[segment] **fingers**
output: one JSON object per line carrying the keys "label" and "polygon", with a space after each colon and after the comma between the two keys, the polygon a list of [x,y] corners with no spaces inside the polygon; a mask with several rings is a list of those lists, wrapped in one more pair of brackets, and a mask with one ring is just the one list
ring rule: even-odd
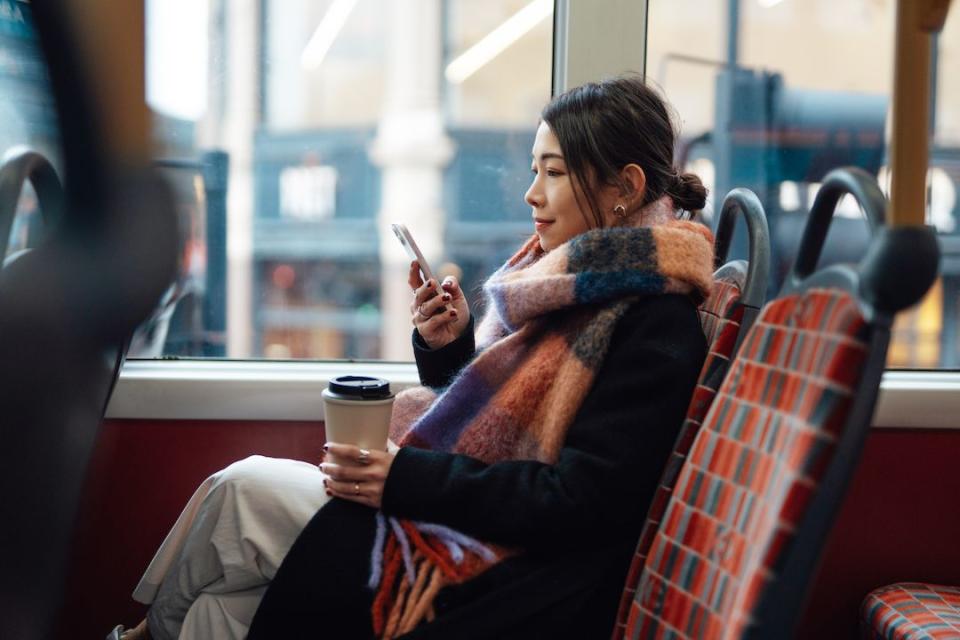
{"label": "fingers", "polygon": [[448,276],[442,281],[441,286],[442,290],[449,294],[453,300],[464,296],[457,278],[453,276]]}
{"label": "fingers", "polygon": [[346,499],[375,508],[380,508],[385,482],[395,453],[375,450],[366,450],[355,446],[328,442],[324,447],[324,451],[333,455],[340,463],[323,462],[318,466],[320,470],[326,477],[322,480],[328,496]]}
{"label": "fingers", "polygon": [[420,322],[416,323],[417,327],[421,334],[426,335],[432,334],[437,332],[445,325],[456,322],[459,314],[454,308],[431,316],[429,318]]}
{"label": "fingers", "polygon": [[449,293],[443,292],[439,295],[435,295],[419,305],[418,310],[424,319],[429,318],[443,311],[447,303],[451,301],[452,297]]}
{"label": "fingers", "polygon": [[324,452],[332,454],[340,461],[349,461],[359,465],[366,466],[371,464],[386,457],[386,452],[370,449],[365,449],[352,445],[329,442],[324,445]]}
{"label": "fingers", "polygon": [[327,496],[349,500],[375,509],[380,508],[383,488],[383,482],[346,482],[336,481],[328,478],[323,480]]}
{"label": "fingers", "polygon": [[338,463],[325,460],[319,465],[320,470],[332,480],[342,482],[366,482],[382,480],[386,477],[385,469],[387,458],[391,455],[386,452],[363,449],[350,445],[331,443],[326,443],[325,450],[327,454],[332,454]]}
{"label": "fingers", "polygon": [[418,261],[415,260],[411,262],[408,277],[408,284],[413,292],[420,288],[423,284]]}
{"label": "fingers", "polygon": [[325,461],[319,465],[319,469],[332,481],[343,483],[367,483],[377,481],[383,479],[383,474],[375,468],[339,464]]}
{"label": "fingers", "polygon": [[433,280],[429,280],[415,290],[414,303],[413,301],[414,308],[418,308],[424,303],[437,296],[436,287],[436,282]]}
{"label": "fingers", "polygon": [[359,497],[369,497],[371,490],[371,482],[355,481],[337,481],[329,478],[325,480],[325,488],[337,496],[352,498]]}
{"label": "fingers", "polygon": [[444,312],[447,305],[452,299],[452,294],[439,289],[435,280],[429,280],[416,290],[414,299],[411,305],[412,323],[419,328],[429,319]]}

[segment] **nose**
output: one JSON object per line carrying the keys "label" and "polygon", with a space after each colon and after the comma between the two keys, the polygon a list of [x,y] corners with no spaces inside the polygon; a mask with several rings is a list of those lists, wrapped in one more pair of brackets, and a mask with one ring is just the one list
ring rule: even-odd
{"label": "nose", "polygon": [[526,192],[524,198],[527,204],[535,208],[539,208],[543,206],[543,202],[544,200],[542,192],[539,185],[539,176],[535,176],[530,186]]}

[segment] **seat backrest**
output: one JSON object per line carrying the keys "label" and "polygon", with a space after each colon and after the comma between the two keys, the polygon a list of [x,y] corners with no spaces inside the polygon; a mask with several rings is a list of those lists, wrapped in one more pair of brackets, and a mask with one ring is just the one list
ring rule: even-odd
{"label": "seat backrest", "polygon": [[[46,229],[55,228],[62,215],[64,195],[60,180],[51,163],[41,154],[25,146],[18,146],[8,150],[0,161],[0,260],[6,261],[10,235],[17,212],[17,207],[24,184],[29,181],[36,194],[39,211]],[[12,259],[21,257],[23,251],[19,251],[8,257]]]}
{"label": "seat backrest", "polygon": [[[119,344],[149,312],[174,275],[177,252],[173,204],[169,189],[136,158],[146,147],[145,138],[134,139],[139,130],[127,121],[113,140],[125,142],[111,149],[124,160],[107,155],[87,91],[99,83],[88,82],[66,23],[69,16],[51,3],[30,4],[53,89],[63,144],[65,198],[61,219],[49,229],[41,245],[0,269],[0,492],[0,549],[7,550],[0,575],[0,637],[27,640],[52,638],[62,596],[69,548],[81,490],[117,361],[104,358],[104,351]],[[127,86],[135,96],[137,83],[132,81]],[[130,64],[131,73],[140,72],[139,65]],[[133,114],[137,102],[125,103]]]}
{"label": "seat backrest", "polygon": [[[882,374],[892,314],[920,299],[936,276],[938,250],[935,237],[926,229],[884,229],[885,200],[875,181],[861,170],[836,170],[826,177],[812,209],[794,268],[777,298],[765,305],[742,343],[684,463],[661,524],[654,537],[628,617],[627,637],[750,638],[786,638],[793,627],[825,537],[864,440]],[[866,256],[858,266],[838,265],[813,273],[836,205],[843,193],[852,193],[866,213],[875,235]]]}
{"label": "seat backrest", "polygon": [[[718,224],[715,245],[715,263],[721,265],[714,274],[710,295],[698,309],[707,344],[707,354],[682,426],[649,508],[625,584],[612,636],[613,640],[622,638],[640,574],[684,460],[733,358],[741,338],[755,318],[763,301],[770,269],[770,244],[768,228],[762,206],[754,193],[746,189],[734,189],[724,200]],[[748,261],[740,260],[726,262],[732,235],[738,214],[746,219],[749,241]]]}
{"label": "seat backrest", "polygon": [[[64,195],[62,184],[51,162],[37,151],[25,146],[18,146],[7,151],[0,162],[0,257],[6,256],[3,260],[4,267],[24,258],[46,237],[54,235],[63,215]],[[17,211],[17,205],[23,186],[27,181],[31,184],[36,194],[43,227],[41,238],[28,237],[28,246],[7,256],[9,236]],[[124,339],[115,344],[107,345],[102,356],[112,372],[101,401],[101,416],[105,414],[108,403],[123,364],[129,339]]]}

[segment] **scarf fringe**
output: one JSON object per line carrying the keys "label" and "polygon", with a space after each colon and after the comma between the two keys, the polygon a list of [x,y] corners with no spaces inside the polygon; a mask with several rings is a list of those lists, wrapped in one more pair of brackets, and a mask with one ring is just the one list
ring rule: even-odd
{"label": "scarf fringe", "polygon": [[501,560],[507,554],[444,525],[407,521],[386,517],[379,511],[376,515],[377,528],[374,548],[371,554],[371,576],[367,586],[376,592],[373,608],[374,633],[379,637],[390,638],[410,631],[423,621],[432,619],[434,615],[432,603],[437,592],[444,586],[458,583],[475,576]]}

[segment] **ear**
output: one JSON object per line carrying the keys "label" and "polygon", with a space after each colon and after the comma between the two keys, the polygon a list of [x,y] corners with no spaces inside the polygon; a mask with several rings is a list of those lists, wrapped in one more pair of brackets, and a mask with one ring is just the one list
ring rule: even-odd
{"label": "ear", "polygon": [[646,176],[644,170],[637,164],[632,163],[627,165],[621,170],[620,177],[624,186],[621,190],[621,196],[627,199],[632,206],[637,206],[643,199],[646,187]]}

